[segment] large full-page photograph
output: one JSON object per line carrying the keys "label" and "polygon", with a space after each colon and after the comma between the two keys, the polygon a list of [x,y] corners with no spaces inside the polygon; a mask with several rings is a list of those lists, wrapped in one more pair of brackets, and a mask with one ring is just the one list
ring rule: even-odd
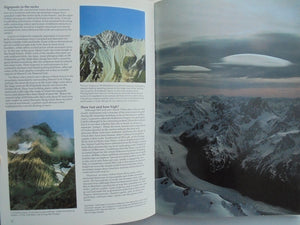
{"label": "large full-page photograph", "polygon": [[299,3],[294,1],[195,1],[165,0],[156,4],[155,14],[157,94],[156,105],[156,160],[157,210],[162,214],[204,217],[299,214],[300,210],[300,76],[300,49]]}

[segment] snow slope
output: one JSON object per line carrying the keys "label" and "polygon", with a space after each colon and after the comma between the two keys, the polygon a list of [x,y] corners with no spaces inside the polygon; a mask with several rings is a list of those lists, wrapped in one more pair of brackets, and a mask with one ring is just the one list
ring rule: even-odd
{"label": "snow slope", "polygon": [[95,36],[81,36],[80,41],[80,73],[81,81],[90,82],[144,82],[145,64],[145,41],[134,39],[113,31],[104,31],[104,32]]}

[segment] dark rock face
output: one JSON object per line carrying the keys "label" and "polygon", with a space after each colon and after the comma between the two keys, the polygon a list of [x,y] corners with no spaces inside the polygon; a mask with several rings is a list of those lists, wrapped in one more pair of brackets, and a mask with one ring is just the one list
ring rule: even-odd
{"label": "dark rock face", "polygon": [[[292,177],[286,181],[281,180],[280,177],[271,178],[268,173],[261,173],[255,169],[255,165],[246,169],[241,166],[241,160],[237,159],[233,160],[228,157],[225,157],[221,165],[215,165],[212,156],[208,152],[207,141],[203,140],[201,141],[191,138],[191,139],[181,136],[182,143],[187,146],[189,150],[186,161],[188,167],[194,175],[202,179],[217,185],[234,189],[245,195],[259,201],[262,201],[289,209],[299,213],[300,211],[300,181],[299,177]],[[279,168],[284,165],[279,165],[277,170],[283,170],[287,168]],[[294,169],[300,172],[299,166]],[[217,170],[214,168],[220,168]]]}

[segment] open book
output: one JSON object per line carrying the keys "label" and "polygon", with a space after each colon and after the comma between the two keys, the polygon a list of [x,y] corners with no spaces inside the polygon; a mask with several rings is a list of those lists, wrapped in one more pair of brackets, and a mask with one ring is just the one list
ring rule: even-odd
{"label": "open book", "polygon": [[31,225],[40,224],[114,224],[139,220],[158,213],[166,215],[203,218],[223,217],[300,214],[300,83],[300,5],[295,1],[219,1],[215,0],[197,1],[164,0],[157,2],[143,0],[53,1],[33,1],[5,0],[0,3],[1,26],[0,89],[1,146],[0,183],[1,224]]}

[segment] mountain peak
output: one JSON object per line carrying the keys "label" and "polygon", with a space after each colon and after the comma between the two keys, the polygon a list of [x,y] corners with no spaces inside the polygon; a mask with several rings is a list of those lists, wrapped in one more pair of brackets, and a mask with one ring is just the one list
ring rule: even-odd
{"label": "mountain peak", "polygon": [[45,136],[50,137],[54,135],[55,135],[55,131],[53,131],[51,127],[45,122],[41,123],[37,125],[33,125],[32,128],[33,129],[37,130],[42,131]]}
{"label": "mountain peak", "polygon": [[255,119],[260,115],[261,115],[263,111],[271,112],[272,111],[269,106],[267,102],[260,97],[256,97],[249,100],[248,104],[244,107],[243,106],[243,111],[249,115],[251,116],[251,118]]}
{"label": "mountain peak", "polygon": [[110,30],[107,30],[95,36],[105,45],[103,46],[113,48],[118,45],[122,45],[125,43],[132,42],[133,40],[133,38],[127,36],[122,34],[115,31]]}
{"label": "mountain peak", "polygon": [[48,124],[49,123],[43,122],[37,125],[33,125],[32,127],[35,128],[48,129],[52,130]]}

